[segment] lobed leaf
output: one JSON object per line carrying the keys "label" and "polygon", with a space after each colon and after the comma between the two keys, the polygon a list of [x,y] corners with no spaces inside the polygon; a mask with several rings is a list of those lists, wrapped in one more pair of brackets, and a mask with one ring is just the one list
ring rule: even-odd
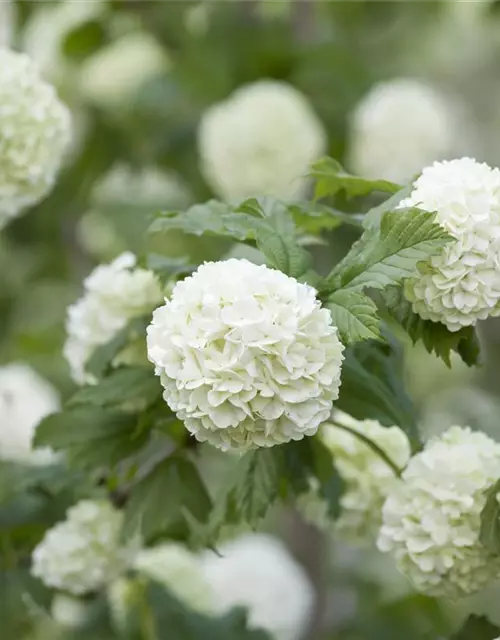
{"label": "lobed leaf", "polygon": [[495,554],[500,554],[500,505],[496,497],[500,492],[500,479],[488,489],[486,496],[486,502],[481,513],[481,523],[479,539],[482,544],[490,551]]}
{"label": "lobed leaf", "polygon": [[344,345],[349,345],[356,342],[371,339],[382,339],[380,331],[380,321],[375,303],[366,295],[362,292],[341,289],[327,296],[322,305],[331,312],[333,324],[337,327],[340,338]]}

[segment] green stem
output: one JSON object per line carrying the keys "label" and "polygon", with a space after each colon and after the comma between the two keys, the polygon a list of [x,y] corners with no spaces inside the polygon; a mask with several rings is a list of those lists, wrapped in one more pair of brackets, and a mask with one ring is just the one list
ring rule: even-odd
{"label": "green stem", "polygon": [[331,423],[335,426],[353,435],[363,442],[377,454],[391,469],[398,478],[400,478],[402,474],[402,469],[387,455],[385,451],[369,438],[355,429],[338,422],[332,421]]}

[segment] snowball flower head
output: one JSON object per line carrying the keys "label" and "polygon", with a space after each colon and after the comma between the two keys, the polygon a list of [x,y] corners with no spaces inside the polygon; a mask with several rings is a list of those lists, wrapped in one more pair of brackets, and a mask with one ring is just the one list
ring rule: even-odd
{"label": "snowball flower head", "polygon": [[29,206],[33,205],[47,195],[54,183],[66,149],[70,140],[70,118],[69,111],[59,100],[53,87],[42,80],[35,65],[26,55],[5,49],[0,50],[0,226]]}
{"label": "snowball flower head", "polygon": [[51,607],[51,617],[60,625],[67,628],[77,628],[85,624],[89,617],[89,603],[82,599],[67,595],[63,593],[59,593],[54,596]]}
{"label": "snowball flower head", "polygon": [[320,437],[334,457],[336,467],[346,484],[341,499],[341,516],[334,522],[328,518],[327,505],[318,495],[314,489],[299,499],[299,507],[307,519],[321,528],[330,529],[341,536],[350,543],[361,545],[372,543],[376,539],[381,522],[381,508],[388,494],[398,482],[393,469],[367,444],[355,435],[335,425],[343,425],[369,439],[379,447],[397,467],[402,468],[407,464],[411,454],[410,443],[405,433],[398,427],[386,427],[374,420],[359,421],[340,411],[335,411],[334,416],[335,423],[325,423],[320,430]]}
{"label": "snowball flower head", "polygon": [[59,396],[55,389],[28,366],[20,363],[13,363],[0,368],[0,459],[15,461],[20,463],[37,464],[48,464],[55,461],[58,457],[50,450],[45,448],[34,450],[32,446],[32,442],[36,427],[41,420],[49,414],[58,411],[60,407]]}
{"label": "snowball flower head", "polygon": [[264,80],[242,87],[225,101],[210,108],[202,118],[199,131],[199,150],[202,170],[208,183],[219,196],[230,201],[236,201],[255,196],[273,196],[288,200],[303,196],[308,184],[304,176],[308,171],[309,165],[325,152],[327,141],[324,128],[305,97],[293,87],[283,82]]}
{"label": "snowball flower head", "polygon": [[65,591],[75,595],[82,595],[90,593],[102,587],[117,577],[130,560],[132,549],[121,547],[119,541],[123,518],[123,514],[107,502],[101,501],[82,500],[68,510],[66,520],[49,529],[41,542],[35,549],[32,556],[32,574],[43,581],[46,586]]}
{"label": "snowball flower head", "polygon": [[446,325],[450,331],[457,331],[463,327],[473,325],[479,320],[500,314],[500,171],[466,157],[460,159],[435,163],[425,169],[417,180],[409,197],[401,202],[399,206],[404,207],[416,206],[429,211],[437,211],[437,220],[455,240],[447,243],[425,266],[418,277],[407,280],[404,294],[412,303],[414,311],[422,317]]}
{"label": "snowball flower head", "polygon": [[85,367],[95,348],[108,342],[135,317],[150,313],[162,300],[162,291],[159,281],[152,272],[135,266],[137,261],[134,255],[126,252],[109,264],[98,266],[84,281],[85,293],[81,299],[69,307],[66,325],[68,336],[64,349],[64,354],[70,366],[73,379],[78,383],[93,382],[92,377],[86,372]]}
{"label": "snowball flower head", "polygon": [[313,435],[330,414],[333,400],[338,397],[343,347],[339,340],[328,310],[322,309],[313,289],[276,270],[253,264],[246,260],[231,259],[226,261],[202,264],[193,275],[175,286],[170,300],[154,312],[152,324],[148,328],[148,354],[164,387],[164,399],[198,441],[207,441],[222,449],[245,449],[261,446],[267,447]]}
{"label": "snowball flower head", "polygon": [[500,575],[500,558],[491,554],[479,541],[480,515],[486,499],[485,492],[500,475],[500,445],[482,433],[455,426],[450,428],[440,437],[430,441],[422,452],[414,456],[403,473],[402,480],[387,498],[383,508],[383,521],[377,545],[381,551],[391,553],[402,573],[407,576],[418,590],[436,597],[458,598],[479,590]]}
{"label": "snowball flower head", "polygon": [[141,550],[136,556],[132,565],[139,573],[162,584],[176,597],[193,610],[210,614],[213,608],[213,596],[210,585],[205,578],[198,558],[182,545],[174,543],[167,543],[157,546]]}
{"label": "snowball flower head", "polygon": [[303,637],[312,616],[315,597],[313,588],[304,571],[279,540],[267,535],[250,534],[220,547],[220,556],[208,551],[202,558],[203,571],[214,592],[214,601],[216,612],[222,615],[238,605],[248,609],[249,617],[249,625],[253,628],[260,628],[270,633],[274,640],[298,640]]}
{"label": "snowball flower head", "polygon": [[457,134],[454,124],[455,115],[446,99],[433,88],[418,80],[410,78],[399,78],[377,84],[362,100],[353,112],[351,120],[350,167],[358,174],[372,178],[383,178],[403,183],[409,180],[425,166],[437,159],[445,157],[451,152],[454,139]]}

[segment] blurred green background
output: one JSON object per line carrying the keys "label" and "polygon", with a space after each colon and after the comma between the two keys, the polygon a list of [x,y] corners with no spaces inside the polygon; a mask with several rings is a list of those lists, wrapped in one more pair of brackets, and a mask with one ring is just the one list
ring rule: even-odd
{"label": "blurred green background", "polygon": [[[66,306],[80,295],[82,279],[96,263],[110,260],[126,248],[141,253],[144,249],[142,234],[152,213],[160,209],[180,209],[213,196],[200,174],[196,141],[199,118],[210,105],[227,97],[235,88],[263,77],[289,81],[307,96],[328,131],[328,154],[349,165],[350,119],[357,104],[376,83],[396,77],[420,78],[448,95],[466,116],[467,126],[457,132],[463,153],[500,166],[500,2],[373,1],[253,0],[230,1],[68,0],[64,2],[36,1],[0,2],[0,43],[29,53],[72,110],[75,138],[56,187],[45,200],[9,225],[0,236],[0,362],[27,361],[67,396],[73,389],[62,354]],[[268,526],[281,533],[310,573],[319,594],[318,615],[310,637],[358,640],[435,639],[471,611],[486,611],[500,624],[499,588],[455,607],[416,595],[385,559],[336,546],[290,513],[274,514]],[[454,423],[479,427],[499,439],[500,397],[500,319],[482,323],[480,332],[486,356],[484,366],[473,372],[456,360],[451,371],[421,348],[408,348],[406,367],[407,383],[417,405],[424,432],[435,433]],[[174,235],[161,250],[198,260],[223,256],[227,245]],[[315,248],[318,265],[331,263],[333,256],[341,256],[353,238],[347,229],[331,232],[327,245]],[[20,604],[0,596],[0,621]],[[215,454],[205,461],[216,477],[221,457]]]}

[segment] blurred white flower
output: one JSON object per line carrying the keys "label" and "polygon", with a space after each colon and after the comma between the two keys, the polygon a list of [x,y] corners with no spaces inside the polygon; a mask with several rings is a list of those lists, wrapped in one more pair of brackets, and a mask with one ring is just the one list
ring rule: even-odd
{"label": "blurred white flower", "polygon": [[48,449],[32,449],[32,442],[36,427],[43,417],[59,410],[60,404],[58,393],[51,385],[28,366],[20,363],[15,363],[0,367],[0,459],[32,464],[50,464],[58,458],[55,453]]}
{"label": "blurred white flower", "polygon": [[425,319],[445,324],[450,331],[457,331],[465,326],[475,325],[479,319],[500,315],[500,170],[468,158],[462,158],[450,161],[438,162],[425,169],[417,180],[409,197],[400,203],[400,207],[416,206],[429,211],[437,211],[437,220],[456,241],[450,242],[428,261],[418,277],[407,280],[404,294],[412,302],[414,311]]}
{"label": "blurred white flower", "polygon": [[153,547],[142,549],[135,558],[132,567],[141,574],[163,585],[176,597],[190,608],[198,612],[209,613],[213,610],[213,596],[210,585],[204,577],[199,558],[182,545],[174,543],[166,543]]}
{"label": "blurred white flower", "polygon": [[58,86],[68,81],[73,83],[75,79],[75,66],[64,53],[64,43],[69,34],[86,23],[99,17],[106,8],[106,0],[79,1],[71,0],[64,0],[58,3],[48,2],[42,2],[31,12],[22,32],[22,48],[36,63],[44,77]]}
{"label": "blurred white flower", "polygon": [[369,178],[383,178],[400,183],[406,183],[425,166],[436,160],[448,156],[454,149],[453,142],[458,133],[454,124],[457,117],[452,107],[443,96],[434,89],[419,80],[410,78],[399,78],[377,84],[362,100],[352,114],[349,165],[354,172]]}
{"label": "blurred white flower", "polygon": [[170,300],[154,312],[152,324],[148,328],[148,354],[165,389],[163,398],[199,441],[207,441],[222,449],[245,449],[262,446],[267,447],[313,435],[330,414],[333,402],[338,396],[343,348],[328,310],[321,308],[314,289],[276,270],[244,260],[230,260],[202,264],[193,275],[176,284]]}
{"label": "blurred white flower", "polygon": [[87,621],[89,614],[89,603],[82,599],[61,593],[55,595],[52,601],[51,610],[51,617],[60,625],[67,628],[77,628],[83,625]]}
{"label": "blurred white flower", "polygon": [[66,520],[57,524],[47,531],[43,539],[32,553],[32,574],[43,581],[46,586],[65,591],[75,595],[84,595],[99,589],[117,578],[130,562],[134,548],[121,547],[120,542],[120,535],[124,513],[117,510],[109,503],[101,501],[82,500],[68,510]]}
{"label": "blurred white flower", "polygon": [[82,64],[80,75],[80,90],[83,97],[87,100],[103,108],[114,109],[124,106],[134,98],[142,85],[155,77],[160,75],[169,69],[170,63],[165,51],[155,38],[144,31],[138,31],[124,35],[103,49],[99,50]]}
{"label": "blurred white flower", "polygon": [[305,177],[311,163],[319,158],[326,150],[327,140],[325,129],[304,95],[288,84],[276,81],[264,80],[240,88],[225,101],[213,106],[203,115],[199,130],[199,151],[202,171],[209,185],[221,197],[230,201],[238,201],[250,197],[267,195],[289,200],[303,196],[308,186],[308,181]]}
{"label": "blurred white flower", "polygon": [[215,611],[222,614],[237,606],[242,606],[248,609],[250,627],[263,629],[270,633],[275,640],[298,640],[303,637],[311,620],[314,606],[315,596],[313,587],[302,567],[293,559],[281,541],[270,536],[259,534],[251,534],[219,547],[220,557],[212,552],[205,553],[202,559],[202,566],[206,579],[214,591]]}
{"label": "blurred white flower", "polygon": [[93,382],[92,376],[86,373],[85,367],[95,348],[108,342],[135,317],[150,313],[163,299],[161,286],[154,273],[136,266],[136,257],[130,253],[124,253],[109,264],[97,266],[84,282],[84,296],[68,308],[67,321],[66,325],[68,337],[64,347],[64,354],[70,366],[73,379],[80,384]]}
{"label": "blurred white flower", "polygon": [[15,6],[11,0],[3,0],[0,4],[0,48],[7,47],[11,44],[14,29],[15,15]]}
{"label": "blurred white flower", "polygon": [[[372,543],[376,539],[381,523],[381,509],[386,497],[398,481],[393,469],[367,444],[354,435],[333,424],[327,423],[320,428],[319,435],[334,457],[335,465],[345,483],[345,488],[340,501],[342,509],[340,516],[335,522],[328,517],[327,505],[314,488],[299,499],[298,505],[307,520],[340,536],[349,543],[360,545]],[[402,470],[411,456],[410,443],[405,433],[398,427],[386,427],[374,420],[359,421],[340,411],[335,411],[333,416],[336,423],[344,425],[368,438],[380,448]]]}
{"label": "blurred white flower", "polygon": [[35,65],[26,55],[5,49],[0,49],[0,227],[24,209],[33,205],[46,196],[53,186],[70,139],[70,118],[69,111],[59,100],[53,87],[41,79]]}
{"label": "blurred white flower", "polygon": [[455,426],[450,428],[440,437],[429,441],[424,450],[412,458],[403,474],[402,480],[390,494],[383,507],[383,521],[377,545],[381,551],[388,552],[394,557],[401,572],[406,575],[418,590],[433,596],[457,599],[481,589],[500,575],[500,558],[489,552],[479,541],[480,515],[485,503],[485,490],[500,477],[500,445],[482,433]]}

